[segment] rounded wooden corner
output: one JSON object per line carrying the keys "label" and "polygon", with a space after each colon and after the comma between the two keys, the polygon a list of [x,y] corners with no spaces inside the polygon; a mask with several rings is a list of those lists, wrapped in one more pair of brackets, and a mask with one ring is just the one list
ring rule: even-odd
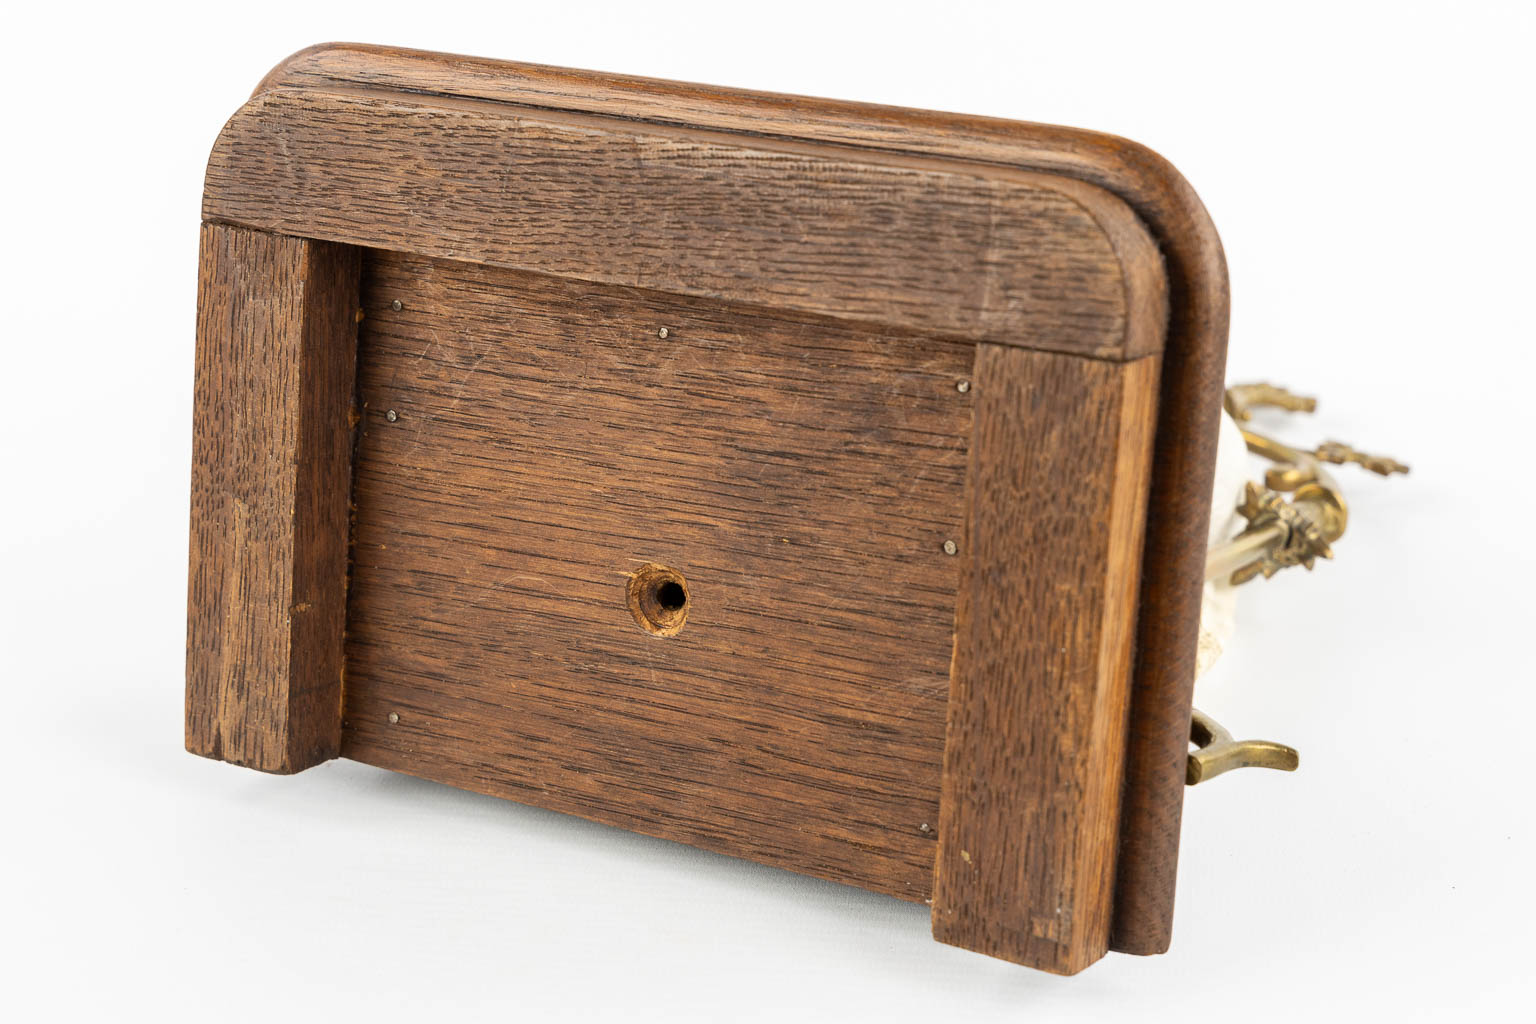
{"label": "rounded wooden corner", "polygon": [[1136,212],[1120,197],[1103,187],[1053,175],[1049,177],[1058,191],[1071,196],[1098,227],[1119,265],[1125,314],[1124,335],[1117,355],[1120,360],[1131,360],[1162,353],[1167,343],[1170,306],[1168,273],[1162,252],[1156,240]]}
{"label": "rounded wooden corner", "polygon": [[270,90],[284,86],[305,67],[324,63],[328,56],[348,51],[366,51],[376,48],[365,44],[331,41],[311,45],[294,52],[273,66],[258,83],[250,95],[252,99]]}
{"label": "rounded wooden corner", "polygon": [[[272,90],[264,87],[266,79],[260,87],[226,118],[212,144],[204,164],[203,192],[200,207],[202,220],[206,222],[219,220],[218,216],[210,214],[209,197],[212,179],[239,133],[242,121],[252,110],[258,110],[264,106]],[[292,60],[310,51],[304,49],[288,60]]]}

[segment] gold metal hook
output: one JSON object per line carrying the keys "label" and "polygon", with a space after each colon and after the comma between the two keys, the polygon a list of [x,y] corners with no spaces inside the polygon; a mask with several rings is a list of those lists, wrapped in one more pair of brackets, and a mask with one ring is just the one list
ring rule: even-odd
{"label": "gold metal hook", "polygon": [[1267,740],[1234,740],[1230,732],[1204,713],[1194,708],[1191,723],[1191,741],[1198,749],[1188,755],[1186,771],[1186,784],[1192,786],[1238,768],[1259,767],[1285,771],[1295,771],[1299,764],[1299,754],[1294,748]]}

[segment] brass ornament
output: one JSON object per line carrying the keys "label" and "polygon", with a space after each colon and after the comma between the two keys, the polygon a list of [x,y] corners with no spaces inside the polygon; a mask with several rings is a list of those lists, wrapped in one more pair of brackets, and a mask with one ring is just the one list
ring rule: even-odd
{"label": "brass ornament", "polygon": [[[1250,481],[1238,510],[1249,524],[1236,538],[1212,549],[1208,556],[1206,579],[1227,579],[1236,586],[1261,575],[1266,579],[1295,564],[1311,569],[1318,558],[1333,558],[1332,544],[1343,535],[1349,515],[1341,489],[1320,466],[1354,464],[1381,475],[1406,474],[1410,467],[1390,457],[1368,454],[1342,442],[1328,441],[1310,450],[1297,448],[1246,427],[1240,427],[1248,450],[1276,463],[1266,471],[1263,487]],[[1224,407],[1239,424],[1250,421],[1253,408],[1270,407],[1299,412],[1314,412],[1317,400],[1268,383],[1236,385],[1226,391]]]}
{"label": "brass ornament", "polygon": [[[1267,579],[1285,568],[1298,565],[1311,570],[1318,558],[1332,559],[1334,543],[1344,535],[1349,512],[1341,490],[1321,465],[1356,465],[1383,476],[1408,473],[1410,467],[1389,457],[1364,453],[1347,444],[1330,440],[1310,450],[1297,448],[1243,426],[1252,419],[1252,409],[1264,407],[1309,413],[1316,410],[1316,400],[1268,383],[1236,385],[1226,390],[1224,406],[1240,428],[1247,450],[1271,461],[1262,484],[1249,480],[1236,510],[1248,523],[1240,534],[1208,552],[1206,578],[1239,585],[1261,576]],[[1196,747],[1187,758],[1186,783],[1192,786],[1237,768],[1261,767],[1294,772],[1300,759],[1295,748],[1265,740],[1236,740],[1221,725],[1197,709],[1192,713],[1191,742]]]}

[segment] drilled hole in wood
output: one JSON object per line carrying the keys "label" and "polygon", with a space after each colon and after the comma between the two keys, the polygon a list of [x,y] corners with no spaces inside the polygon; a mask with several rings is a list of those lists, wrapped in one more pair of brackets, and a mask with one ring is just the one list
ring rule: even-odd
{"label": "drilled hole in wood", "polygon": [[673,636],[681,630],[687,619],[689,596],[686,582],[680,573],[661,565],[647,564],[642,566],[630,576],[626,589],[627,604],[637,624],[649,633],[660,636]]}

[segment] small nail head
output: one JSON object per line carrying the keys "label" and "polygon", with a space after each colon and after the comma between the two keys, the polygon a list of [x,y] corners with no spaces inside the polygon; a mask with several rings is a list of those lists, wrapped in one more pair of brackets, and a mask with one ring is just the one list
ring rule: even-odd
{"label": "small nail head", "polygon": [[390,712],[387,717],[389,724],[393,725],[399,723],[400,717],[397,712]]}
{"label": "small nail head", "polygon": [[391,309],[396,312],[403,311],[403,302],[397,299],[391,302]]}
{"label": "small nail head", "polygon": [[393,409],[389,409],[385,415],[387,421],[392,423],[398,421],[399,417],[397,411]]}
{"label": "small nail head", "polygon": [[669,329],[666,327],[661,327],[658,331],[658,337],[663,340],[667,339],[670,335]]}
{"label": "small nail head", "polygon": [[942,548],[945,554],[950,555],[954,555],[958,552],[958,547],[955,541],[951,540],[945,540],[943,543]]}
{"label": "small nail head", "polygon": [[924,833],[928,833],[932,831],[931,826],[925,822],[920,824],[919,830]]}
{"label": "small nail head", "polygon": [[969,392],[971,388],[971,383],[967,380],[961,380],[956,383],[956,390],[960,393],[964,394]]}

